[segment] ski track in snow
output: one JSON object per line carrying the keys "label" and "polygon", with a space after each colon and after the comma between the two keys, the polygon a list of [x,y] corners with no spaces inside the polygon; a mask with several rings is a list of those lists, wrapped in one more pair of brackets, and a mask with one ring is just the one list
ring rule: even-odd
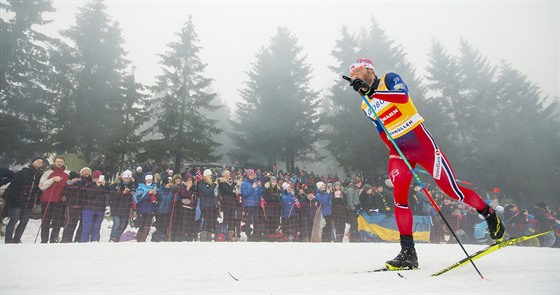
{"label": "ski track in snow", "polygon": [[[382,267],[385,261],[394,257],[400,251],[398,243],[218,243],[186,242],[148,243],[125,242],[121,243],[53,244],[33,244],[36,231],[32,225],[29,234],[26,230],[24,244],[0,244],[0,294],[240,294],[478,294],[560,294],[560,249],[511,246],[474,261],[486,279],[481,279],[473,267],[468,264],[437,277],[430,277],[433,273],[456,262],[466,256],[457,244],[416,244],[420,265],[420,270],[410,271],[366,273],[365,271]],[[481,249],[485,245],[464,245],[469,254]],[[108,229],[103,228],[102,239],[109,236]],[[240,281],[234,280],[229,273]]]}

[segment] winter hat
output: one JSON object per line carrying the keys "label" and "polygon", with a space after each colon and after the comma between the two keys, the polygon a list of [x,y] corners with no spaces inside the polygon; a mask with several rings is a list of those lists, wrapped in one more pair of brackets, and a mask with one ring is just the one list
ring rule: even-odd
{"label": "winter hat", "polygon": [[361,191],[366,192],[370,189],[373,189],[371,185],[367,184],[366,183],[363,187],[363,190]]}
{"label": "winter hat", "polygon": [[212,171],[209,169],[205,169],[203,173],[204,178],[205,177],[208,176],[212,176]]}
{"label": "winter hat", "polygon": [[37,160],[43,160],[44,161],[43,157],[39,156],[35,156],[37,157],[33,157],[31,161],[31,163],[35,162]]}
{"label": "winter hat", "polygon": [[285,190],[290,187],[290,184],[286,182],[285,181],[282,185],[282,189]]}
{"label": "winter hat", "polygon": [[353,63],[352,64],[350,68],[350,73],[351,77],[355,72],[363,67],[373,69],[375,70],[373,62],[369,59],[365,58],[359,58]]}
{"label": "winter hat", "polygon": [[315,192],[311,189],[306,189],[305,192],[306,195],[310,194],[314,194]]}
{"label": "winter hat", "polygon": [[277,182],[277,178],[275,176],[271,176],[270,178],[270,182]]}
{"label": "winter hat", "polygon": [[496,206],[495,210],[496,210],[497,213],[503,213],[504,211],[504,207],[502,206]]}
{"label": "winter hat", "polygon": [[87,171],[85,170],[89,171],[89,172],[91,176],[92,172],[90,168],[88,167],[83,167],[79,172],[80,175],[82,175],[84,171]]}
{"label": "winter hat", "polygon": [[98,179],[103,173],[101,171],[97,170],[93,172],[92,179]]}
{"label": "winter hat", "polygon": [[125,170],[122,175],[123,178],[131,178],[132,176],[132,172],[129,170]]}
{"label": "winter hat", "polygon": [[185,174],[184,177],[185,180],[189,179],[193,179],[193,175],[192,174],[188,172],[188,173]]}
{"label": "winter hat", "polygon": [[319,190],[326,184],[324,182],[317,182],[316,186],[318,190],[319,188]]}
{"label": "winter hat", "polygon": [[151,174],[146,174],[145,176],[145,180],[149,179],[153,180],[153,175]]}
{"label": "winter hat", "polygon": [[340,181],[336,181],[334,184],[335,188],[337,186],[342,187],[342,185]]}
{"label": "winter hat", "polygon": [[144,169],[140,166],[139,165],[136,169],[137,172],[141,171]]}

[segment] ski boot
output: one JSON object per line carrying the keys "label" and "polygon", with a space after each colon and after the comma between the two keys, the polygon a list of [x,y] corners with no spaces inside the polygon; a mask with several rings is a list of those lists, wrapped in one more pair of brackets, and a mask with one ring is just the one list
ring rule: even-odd
{"label": "ski boot", "polygon": [[412,236],[405,236],[401,235],[401,250],[399,254],[395,258],[391,260],[386,262],[385,265],[389,270],[407,270],[414,269],[418,268],[418,263],[417,254],[414,247],[414,242]]}
{"label": "ski boot", "polygon": [[478,212],[485,218],[487,223],[489,232],[491,238],[497,242],[502,242],[505,232],[505,228],[502,222],[493,209],[488,206],[486,206],[484,210]]}

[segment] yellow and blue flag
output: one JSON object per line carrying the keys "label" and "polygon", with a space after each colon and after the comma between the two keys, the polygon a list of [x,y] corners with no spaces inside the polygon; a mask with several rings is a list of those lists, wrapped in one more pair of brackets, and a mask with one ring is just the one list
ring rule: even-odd
{"label": "yellow and blue flag", "polygon": [[[386,213],[370,212],[370,214],[363,212],[358,217],[358,228],[360,235],[360,240],[368,242],[379,242],[383,241],[398,242],[400,239],[400,235],[397,226],[395,216],[388,216]],[[415,241],[422,242],[429,242],[430,236],[430,229],[432,221],[430,216],[419,216],[415,215],[413,222],[413,236]]]}

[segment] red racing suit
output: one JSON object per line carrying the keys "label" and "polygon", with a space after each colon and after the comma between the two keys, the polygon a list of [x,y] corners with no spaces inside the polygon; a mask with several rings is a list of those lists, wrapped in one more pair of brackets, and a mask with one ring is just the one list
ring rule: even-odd
{"label": "red racing suit", "polygon": [[[381,79],[376,78],[372,87],[377,90],[372,97],[368,98],[369,102],[402,152],[413,168],[418,164],[422,166],[431,174],[438,186],[442,189],[444,193],[458,201],[462,201],[478,210],[483,210],[486,205],[480,196],[472,190],[458,185],[452,168],[448,160],[424,125],[424,120],[418,113],[408,93],[408,88],[400,76],[395,73],[388,73]],[[362,109],[378,130],[382,139],[390,151],[388,169],[388,174],[394,186],[395,214],[400,235],[412,235],[413,216],[408,204],[408,189],[413,175],[377,121],[366,103],[362,101]]]}

